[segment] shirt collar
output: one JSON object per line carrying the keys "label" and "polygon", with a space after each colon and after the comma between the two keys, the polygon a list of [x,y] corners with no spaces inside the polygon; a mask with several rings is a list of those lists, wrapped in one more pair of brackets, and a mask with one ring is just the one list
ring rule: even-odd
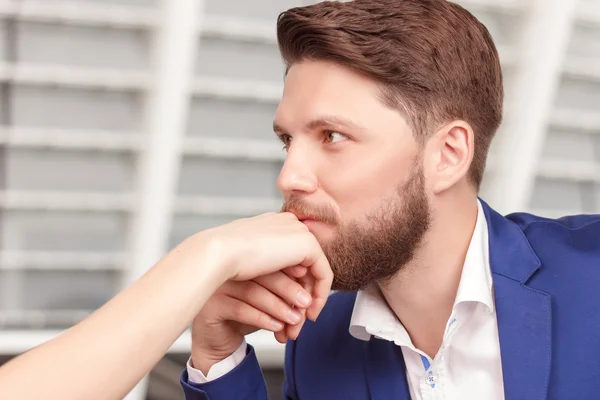
{"label": "shirt collar", "polygon": [[[478,213],[475,228],[467,252],[455,301],[454,308],[463,303],[475,302],[484,304],[490,312],[494,312],[494,305],[492,289],[492,280],[489,259],[488,228],[481,203],[478,200]],[[351,319],[349,330],[350,334],[361,340],[369,340],[371,336],[375,336],[394,341],[397,345],[411,343],[408,333],[393,311],[389,307],[380,291],[375,285],[366,289],[358,291]]]}
{"label": "shirt collar", "polygon": [[377,286],[373,285],[366,289],[358,291],[351,319],[349,331],[351,335],[358,339],[367,341],[373,336],[393,341],[398,345],[402,345],[411,342],[408,333],[395,314],[389,307]]}
{"label": "shirt collar", "polygon": [[490,312],[494,312],[494,304],[492,290],[492,278],[489,257],[488,226],[481,203],[478,200],[478,212],[476,224],[472,238],[468,248],[454,305],[455,308],[459,303],[476,302],[486,305]]}

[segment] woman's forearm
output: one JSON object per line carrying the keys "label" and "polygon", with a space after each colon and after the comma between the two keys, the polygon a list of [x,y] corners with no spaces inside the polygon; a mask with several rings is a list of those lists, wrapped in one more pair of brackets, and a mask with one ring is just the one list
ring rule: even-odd
{"label": "woman's forearm", "polygon": [[140,379],[162,358],[169,348],[187,327],[207,299],[228,277],[208,256],[200,260],[183,260],[184,252],[175,251],[170,253],[142,277],[86,319],[54,339],[13,360],[0,369],[0,398],[25,400],[32,399],[112,399],[123,398]]}

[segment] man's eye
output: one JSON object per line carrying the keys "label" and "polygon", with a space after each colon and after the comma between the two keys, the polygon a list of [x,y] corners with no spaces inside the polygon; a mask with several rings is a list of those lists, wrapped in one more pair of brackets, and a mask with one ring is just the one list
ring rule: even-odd
{"label": "man's eye", "polygon": [[291,144],[292,139],[291,136],[287,135],[280,135],[279,138],[283,145],[283,149],[286,150],[288,149]]}
{"label": "man's eye", "polygon": [[326,141],[330,143],[333,143],[341,141],[346,139],[346,136],[338,132],[332,131],[327,131],[326,134]]}

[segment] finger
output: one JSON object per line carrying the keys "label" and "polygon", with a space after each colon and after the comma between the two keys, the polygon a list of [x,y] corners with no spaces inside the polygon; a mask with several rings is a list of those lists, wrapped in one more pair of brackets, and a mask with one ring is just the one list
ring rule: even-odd
{"label": "finger", "polygon": [[[295,326],[286,327],[289,337],[294,340],[298,337],[306,319],[308,315],[308,310],[298,310],[302,312],[303,318],[301,323]],[[313,292],[315,280],[313,276],[310,274],[298,279],[298,281],[307,292],[311,293]],[[313,317],[311,316],[312,320],[315,321],[318,314]]]}
{"label": "finger", "polygon": [[279,331],[275,332],[274,333],[275,338],[279,343],[284,344],[288,341],[287,340],[288,337],[286,333],[286,329],[289,325],[286,325],[286,328],[285,328]]}
{"label": "finger", "polygon": [[309,268],[310,274],[314,277],[313,300],[311,305],[308,310],[307,315],[314,322],[324,307],[330,293],[333,279],[333,273],[328,261],[316,239],[313,235],[313,249],[310,251],[301,264]]}
{"label": "finger", "polygon": [[291,325],[287,324],[284,329],[283,331],[284,333],[287,337],[288,338],[292,340],[296,340],[297,339],[306,320],[306,310],[298,310],[301,312],[302,316],[302,321],[299,323],[295,325]]}
{"label": "finger", "polygon": [[300,265],[297,266],[289,267],[288,267],[282,270],[283,272],[292,277],[296,278],[300,278],[304,276],[308,273],[308,268]]}
{"label": "finger", "polygon": [[[284,330],[288,338],[292,340],[296,340],[297,339],[306,320],[307,310],[299,309],[303,317],[301,322],[295,325],[286,325]],[[302,285],[305,290],[310,293],[313,291],[314,283],[314,279],[311,275],[307,275],[298,279],[298,283]]]}
{"label": "finger", "polygon": [[298,219],[295,214],[292,213],[288,211],[284,211],[286,212],[280,212],[279,214],[281,218],[284,218],[289,220],[291,220],[289,219],[298,221]]}
{"label": "finger", "polygon": [[282,272],[277,272],[255,278],[254,281],[288,303],[300,308],[306,308],[310,306],[312,302],[312,297],[310,293],[303,288],[303,286],[294,279]]}
{"label": "finger", "polygon": [[285,325],[282,321],[274,318],[270,315],[244,302],[232,297],[224,296],[222,305],[223,309],[223,319],[234,321],[244,324],[253,326],[273,332],[278,332],[284,329]]}
{"label": "finger", "polygon": [[[253,281],[247,281],[245,282],[231,282],[227,289],[227,294],[232,297],[244,302],[277,320],[291,324],[297,324],[302,320],[302,316],[300,312],[293,308],[280,297],[272,292],[268,289]],[[292,282],[300,287],[296,282]],[[291,280],[290,278],[286,276],[287,279]]]}

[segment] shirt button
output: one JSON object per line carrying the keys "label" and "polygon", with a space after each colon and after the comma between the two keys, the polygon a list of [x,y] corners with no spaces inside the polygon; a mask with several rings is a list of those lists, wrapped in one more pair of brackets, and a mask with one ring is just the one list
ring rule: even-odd
{"label": "shirt button", "polygon": [[427,378],[427,383],[432,386],[436,384],[435,383],[436,379],[434,375],[429,375]]}

